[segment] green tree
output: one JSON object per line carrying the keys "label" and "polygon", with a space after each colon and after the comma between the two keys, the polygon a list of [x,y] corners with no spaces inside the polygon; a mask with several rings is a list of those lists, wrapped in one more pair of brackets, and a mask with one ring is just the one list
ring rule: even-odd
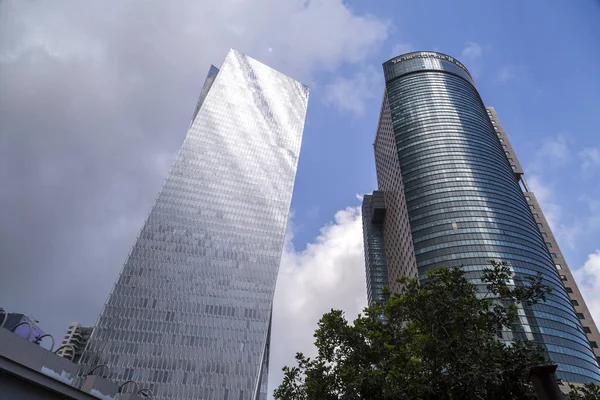
{"label": "green tree", "polygon": [[531,277],[525,285],[516,287],[508,284],[512,274],[508,263],[491,261],[491,266],[484,273],[481,283],[487,287],[487,294],[482,294],[475,284],[469,282],[463,269],[459,267],[436,269],[428,272],[427,279],[422,282],[406,279],[400,281],[405,289],[393,295],[386,291],[386,302],[368,307],[351,325],[340,310],[333,310],[322,317],[314,336],[318,352],[316,358],[308,358],[298,352],[296,366],[283,368],[284,380],[274,392],[274,398],[284,400],[339,400],[368,399],[372,400],[427,399],[491,399],[535,399],[536,397],[528,376],[531,367],[550,363],[542,349],[528,341],[514,341],[510,345],[499,340],[503,330],[514,327],[518,320],[518,308],[545,301],[550,289],[542,283],[542,276]]}
{"label": "green tree", "polygon": [[571,391],[567,394],[566,399],[569,400],[600,400],[600,386],[589,383],[583,386],[577,386],[569,384]]}

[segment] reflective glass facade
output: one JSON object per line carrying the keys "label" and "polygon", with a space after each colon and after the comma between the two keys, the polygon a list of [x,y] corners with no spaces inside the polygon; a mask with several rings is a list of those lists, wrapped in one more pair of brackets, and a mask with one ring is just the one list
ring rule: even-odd
{"label": "reflective glass facade", "polygon": [[[563,380],[573,382],[600,382],[600,370],[550,254],[503,147],[470,75],[464,66],[454,58],[439,53],[417,52],[401,56],[386,62],[383,67],[386,81],[386,99],[391,117],[393,139],[402,180],[402,192],[407,213],[405,220],[409,222],[413,251],[416,259],[415,272],[422,279],[426,270],[443,265],[463,265],[473,282],[480,282],[481,273],[491,259],[509,261],[515,273],[514,284],[522,284],[525,277],[541,272],[547,285],[553,290],[546,303],[520,310],[520,324],[507,334],[507,338],[530,339],[542,344],[548,351],[550,358],[559,364],[558,375]],[[377,162],[378,181],[386,174],[393,157]],[[386,257],[392,250],[384,237]],[[390,281],[401,276],[390,272]],[[387,131],[379,129],[378,136],[385,135]],[[392,211],[387,203],[387,214]]]}
{"label": "reflective glass facade", "polygon": [[135,380],[140,388],[151,388],[155,399],[208,399],[231,400],[266,399],[271,312],[273,295],[284,241],[308,101],[308,87],[232,49],[219,71],[212,66],[204,86],[188,133],[105,306],[84,357],[86,368],[102,363],[110,366],[109,378],[116,381]]}
{"label": "reflective glass facade", "polygon": [[506,133],[493,107],[486,107],[488,115],[496,133],[505,150],[505,154],[515,174],[519,179],[524,191],[525,198],[536,221],[541,234],[545,241],[546,246],[549,248],[557,270],[561,277],[561,281],[565,288],[592,349],[597,361],[600,362],[600,333],[596,325],[567,263],[554,236],[549,224],[545,217],[542,209],[536,198],[535,194],[531,191],[525,179],[523,170]]}
{"label": "reflective glass facade", "polygon": [[368,304],[372,304],[374,301],[383,302],[383,296],[382,292],[384,287],[389,286],[383,239],[384,235],[383,227],[383,223],[385,216],[385,201],[383,192],[378,191],[374,191],[372,195],[365,195],[362,202],[363,232],[364,247],[367,287],[367,292]]}
{"label": "reflective glass facade", "polygon": [[[379,191],[372,192],[382,194],[385,207],[385,213],[383,221],[378,222],[383,232],[384,261],[374,268],[379,269],[385,268],[390,289],[393,293],[401,290],[401,286],[397,281],[397,277],[407,277],[414,278],[418,277],[409,219],[407,210],[402,177],[398,156],[387,94],[383,98],[376,138],[374,144],[374,151]],[[371,218],[365,215],[365,206],[363,203],[363,227],[368,229],[373,222]],[[365,256],[374,251],[369,248],[372,244],[365,240]],[[370,260],[366,256],[366,267],[368,272],[372,268],[369,264]]]}

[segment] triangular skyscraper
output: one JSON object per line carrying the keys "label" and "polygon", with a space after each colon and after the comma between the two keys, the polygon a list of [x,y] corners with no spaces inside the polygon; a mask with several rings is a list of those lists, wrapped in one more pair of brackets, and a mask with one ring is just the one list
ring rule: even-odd
{"label": "triangular skyscraper", "polygon": [[308,87],[236,51],[231,49],[220,70],[212,66],[202,90],[188,133],[137,239],[101,315],[84,357],[84,373],[96,365],[107,364],[110,370],[109,378],[119,381],[135,380],[139,388],[151,389],[154,399],[202,399],[243,400],[266,399],[271,314],[273,297],[289,213],[308,101]]}

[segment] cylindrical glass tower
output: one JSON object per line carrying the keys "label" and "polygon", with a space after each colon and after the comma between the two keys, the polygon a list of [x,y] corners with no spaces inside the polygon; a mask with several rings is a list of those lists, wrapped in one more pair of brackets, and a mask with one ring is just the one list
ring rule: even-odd
{"label": "cylindrical glass tower", "polygon": [[384,64],[387,95],[400,166],[418,273],[422,277],[426,270],[443,265],[454,266],[463,265],[471,280],[480,282],[481,273],[491,259],[508,261],[514,270],[516,283],[541,271],[546,284],[553,289],[546,302],[520,311],[520,329],[511,333],[514,338],[526,338],[534,340],[546,348],[551,359],[559,365],[558,377],[569,382],[600,382],[600,371],[592,351],[519,184],[468,71],[460,62],[444,54],[429,52],[414,52],[397,57]]}

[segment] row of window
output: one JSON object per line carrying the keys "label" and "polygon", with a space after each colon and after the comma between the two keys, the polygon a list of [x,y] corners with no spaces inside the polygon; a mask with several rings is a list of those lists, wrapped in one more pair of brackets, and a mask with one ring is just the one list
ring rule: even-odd
{"label": "row of window", "polygon": [[426,182],[426,180],[419,179],[426,177],[435,177],[454,178],[455,182],[459,178],[465,178],[464,181],[473,181],[477,179],[482,179],[496,185],[499,185],[503,183],[507,185],[507,186],[516,184],[512,175],[507,175],[504,169],[489,166],[477,168],[473,168],[470,166],[454,165],[450,165],[444,168],[437,168],[425,169],[424,171],[417,174],[403,174],[403,179],[405,186],[411,187],[410,182],[416,180]]}
{"label": "row of window", "polygon": [[[384,74],[387,82],[389,82],[404,76],[406,74],[415,73],[419,76],[427,74],[429,73],[425,71],[431,70],[444,71],[461,77],[468,82],[472,82],[474,84],[470,75],[466,70],[460,67],[451,61],[433,58],[412,58],[414,59],[403,60],[402,62],[392,63],[388,62],[384,64]],[[439,72],[430,73],[437,75],[442,74]],[[407,78],[412,75],[408,75],[404,77]]]}
{"label": "row of window", "polygon": [[418,220],[420,224],[439,219],[444,219],[448,222],[453,222],[455,218],[469,216],[487,218],[499,221],[504,220],[518,222],[525,226],[531,225],[532,221],[528,219],[526,215],[519,215],[499,207],[493,208],[482,206],[461,206],[451,203],[449,204],[442,204],[429,211],[411,215],[410,217],[411,223],[416,223]]}
{"label": "row of window", "polygon": [[[576,357],[580,356],[582,352],[575,351],[564,347],[549,344],[545,344],[545,346],[549,352],[557,353],[562,354],[567,354],[574,357],[571,357],[568,362],[563,362],[559,364],[559,368],[574,373],[593,379],[595,381],[600,381],[600,374],[597,373],[598,369],[596,364],[592,362],[583,362],[577,363]],[[583,368],[574,365],[580,364]],[[552,359],[552,354],[550,354],[550,358]]]}
{"label": "row of window", "polygon": [[450,219],[443,217],[435,221],[412,226],[412,234],[415,239],[424,237],[428,234],[451,229],[454,230],[464,227],[471,228],[480,228],[491,229],[490,233],[496,230],[501,230],[504,232],[517,232],[526,234],[531,232],[534,236],[536,231],[523,227],[521,221],[505,215],[502,219],[489,217],[482,213],[471,216],[463,217],[454,216]]}
{"label": "row of window", "polygon": [[498,186],[504,186],[507,182],[497,180],[494,176],[486,177],[465,174],[457,178],[446,177],[446,178],[435,175],[427,179],[422,180],[413,184],[413,188],[404,188],[408,191],[406,199],[411,199],[409,202],[422,198],[432,191],[438,190],[441,192],[460,190],[469,191],[479,191],[499,197],[518,204],[520,202],[519,198],[520,192],[509,184],[503,191],[498,191]]}
{"label": "row of window", "polygon": [[429,170],[433,170],[438,169],[433,167],[443,166],[443,169],[453,169],[459,165],[474,172],[478,172],[481,170],[486,170],[492,172],[498,172],[500,176],[505,175],[505,170],[496,164],[490,164],[489,159],[481,155],[476,154],[452,151],[450,152],[446,151],[442,153],[433,153],[431,157],[423,158],[418,162],[404,163],[402,171],[405,176],[411,176],[415,172],[422,169]]}
{"label": "row of window", "polygon": [[454,76],[441,73],[429,72],[407,76],[386,84],[390,108],[394,120],[396,110],[411,108],[407,106],[413,98],[431,98],[431,108],[440,108],[441,106],[454,107],[455,112],[476,112],[480,110],[480,106],[479,97],[473,87],[467,84],[461,79]]}
{"label": "row of window", "polygon": [[495,206],[509,212],[523,215],[526,219],[530,216],[518,203],[507,198],[489,196],[483,197],[475,195],[471,193],[466,193],[466,195],[460,196],[461,193],[457,190],[452,196],[442,194],[429,196],[421,202],[410,202],[408,208],[409,212],[414,212],[418,211],[427,213],[443,207],[461,204],[467,204],[472,205],[474,210],[482,208],[489,212],[493,212]]}
{"label": "row of window", "polygon": [[[422,157],[425,153],[431,156],[453,155],[452,154],[477,157],[477,154],[484,154],[489,153],[487,158],[502,160],[500,165],[506,165],[506,159],[501,157],[501,153],[494,155],[495,152],[490,152],[491,148],[487,148],[478,142],[462,143],[457,141],[448,143],[440,142],[439,144],[434,142],[430,143],[422,144],[415,148],[400,155],[401,170],[413,159]],[[495,168],[490,162],[489,168]]]}
{"label": "row of window", "polygon": [[[538,264],[547,265],[547,260],[544,258],[540,258],[528,256],[523,256],[520,251],[505,252],[503,248],[498,248],[491,251],[457,252],[451,252],[448,254],[441,257],[436,257],[423,260],[418,262],[420,272],[429,269],[442,263],[445,265],[455,265],[455,260],[465,260],[461,263],[468,266],[471,262],[463,262],[472,259],[480,259],[485,261],[491,259],[499,259],[510,262],[522,262],[526,264]],[[547,276],[546,279],[552,279],[552,276]],[[545,268],[540,272],[545,273]]]}
{"label": "row of window", "polygon": [[[405,186],[408,193],[407,198],[412,198],[422,192],[425,187],[431,188],[432,184],[437,184],[432,188],[439,188],[441,183],[443,187],[454,188],[462,186],[461,189],[470,190],[477,190],[479,181],[485,185],[481,189],[488,188],[492,189],[498,198],[503,198],[512,203],[514,202],[523,205],[522,202],[515,198],[513,193],[517,188],[510,185],[514,185],[514,181],[502,176],[501,171],[485,168],[474,170],[469,167],[464,167],[460,165],[449,166],[443,169],[431,169],[417,174],[405,175],[406,179]],[[498,189],[503,186],[506,187],[501,190]]]}
{"label": "row of window", "polygon": [[[500,199],[506,204],[510,204],[522,210],[528,223],[531,224],[532,220],[531,215],[519,200],[513,196],[508,189],[500,193],[499,188],[505,183],[492,179],[487,179],[459,172],[453,178],[451,174],[446,172],[437,174],[414,182],[405,186],[406,196],[413,199],[407,202],[409,206],[416,205],[425,198],[434,196],[438,193],[430,189],[437,188],[442,193],[461,191],[472,196],[472,192],[482,192],[478,194],[493,198]],[[419,195],[427,190],[430,195]],[[436,198],[443,198],[443,195]],[[496,193],[491,192],[495,189]]]}
{"label": "row of window", "polygon": [[448,140],[459,141],[466,143],[471,143],[497,151],[498,147],[498,140],[495,135],[482,135],[481,129],[487,130],[488,126],[483,119],[473,120],[461,118],[457,115],[447,115],[442,120],[440,116],[431,117],[427,109],[423,106],[423,110],[420,114],[418,109],[411,111],[410,118],[406,118],[405,123],[396,123],[394,126],[396,130],[395,139],[399,151],[404,152],[414,146],[432,141],[441,141],[445,136]]}
{"label": "row of window", "polygon": [[[430,96],[425,96],[422,101],[408,100],[402,109],[398,109],[395,114],[396,119],[393,126],[401,129],[395,131],[395,137],[398,144],[407,144],[415,141],[423,136],[422,132],[431,129],[432,134],[445,129],[467,128],[469,129],[461,129],[463,138],[493,144],[494,148],[498,148],[498,141],[492,133],[490,129],[489,121],[484,117],[470,113],[464,113],[455,109],[447,108],[441,103],[433,106],[435,99]],[[435,114],[431,113],[432,105],[435,110]]]}

